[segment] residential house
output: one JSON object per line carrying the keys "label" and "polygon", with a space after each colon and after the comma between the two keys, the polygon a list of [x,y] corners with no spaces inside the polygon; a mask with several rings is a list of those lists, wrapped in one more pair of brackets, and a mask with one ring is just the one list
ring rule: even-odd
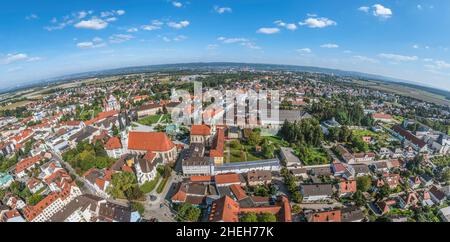
{"label": "residential house", "polygon": [[293,149],[289,147],[280,147],[280,154],[282,159],[286,164],[287,167],[297,166],[301,166],[301,162],[299,158],[295,155],[295,153]]}
{"label": "residential house", "polygon": [[430,198],[431,196],[432,201],[436,204],[442,205],[447,198],[445,194],[435,186],[432,186],[429,190]]}
{"label": "residential house", "polygon": [[364,212],[358,207],[356,206],[352,206],[350,207],[346,207],[341,209],[341,222],[360,222],[364,221],[365,217],[365,216]]}
{"label": "residential house", "polygon": [[109,157],[114,158],[119,158],[123,153],[123,148],[120,139],[117,137],[111,137],[106,143],[104,147]]}
{"label": "residential house", "polygon": [[341,210],[332,210],[330,211],[320,211],[311,213],[307,215],[307,221],[310,222],[341,222],[342,217]]}
{"label": "residential house", "polygon": [[331,184],[302,184],[300,187],[300,191],[302,195],[305,202],[313,202],[321,200],[326,200],[331,198],[333,194],[333,188]]}
{"label": "residential house", "polygon": [[253,186],[264,185],[270,184],[272,180],[272,175],[270,171],[259,171],[255,170],[253,171],[249,171],[247,174],[247,179],[249,186]]}

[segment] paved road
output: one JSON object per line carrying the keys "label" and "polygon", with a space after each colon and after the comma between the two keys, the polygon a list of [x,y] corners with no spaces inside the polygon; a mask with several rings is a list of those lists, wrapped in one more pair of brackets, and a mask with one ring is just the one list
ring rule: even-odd
{"label": "paved road", "polygon": [[56,159],[59,162],[64,165],[64,168],[68,170],[70,174],[73,174],[76,178],[76,180],[83,182],[84,186],[83,192],[96,195],[98,196],[102,196],[99,194],[98,195],[94,187],[83,177],[78,175],[72,167],[68,162],[64,161],[60,154],[57,153],[53,151],[50,151],[50,152],[55,160]]}
{"label": "paved road", "polygon": [[[147,200],[144,205],[145,209],[144,218],[148,219],[155,218],[159,221],[166,222],[175,222],[174,216],[176,212],[171,209],[169,199],[175,192],[175,184],[181,181],[182,177],[177,175],[175,171],[172,171],[171,177],[169,179],[162,193],[158,194],[156,191],[156,189],[147,196]],[[148,198],[151,196],[155,196],[156,198],[153,202]]]}

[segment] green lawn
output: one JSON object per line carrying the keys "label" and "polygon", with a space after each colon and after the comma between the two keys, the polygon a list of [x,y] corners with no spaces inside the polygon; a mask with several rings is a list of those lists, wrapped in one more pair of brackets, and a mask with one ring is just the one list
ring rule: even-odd
{"label": "green lawn", "polygon": [[[255,152],[253,147],[248,145],[242,145],[243,148],[245,147],[247,151],[248,152],[242,152],[243,149],[241,150],[242,149],[237,149],[230,147],[230,158],[229,162],[236,162],[253,161],[265,159],[265,157]],[[224,155],[227,156],[227,154]]]}
{"label": "green lawn", "polygon": [[330,160],[327,154],[322,148],[306,147],[305,146],[304,150],[300,150],[299,148],[295,149],[297,155],[300,159],[304,165],[308,166],[313,165],[317,165],[326,164],[330,163]]}
{"label": "green lawn", "polygon": [[[137,122],[140,123],[140,124],[149,126],[155,124],[161,119],[160,123],[171,123],[171,116],[168,114],[161,115],[157,114],[155,115],[153,115],[142,118]],[[161,117],[162,115],[162,119]]]}
{"label": "green lawn", "polygon": [[289,145],[289,143],[285,141],[280,137],[276,136],[269,136],[265,137],[262,137],[268,139],[269,141],[275,145],[276,149],[279,149],[279,147],[288,147]]}
{"label": "green lawn", "polygon": [[150,116],[149,116],[139,119],[138,122],[139,123],[143,125],[149,125],[147,126],[151,125],[156,124],[159,120],[161,116],[162,115],[152,115]]}

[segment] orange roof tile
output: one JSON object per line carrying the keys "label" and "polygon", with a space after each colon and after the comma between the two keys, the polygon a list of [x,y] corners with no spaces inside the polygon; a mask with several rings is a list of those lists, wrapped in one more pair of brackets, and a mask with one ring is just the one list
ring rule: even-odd
{"label": "orange roof tile", "polygon": [[318,212],[314,213],[311,217],[310,222],[341,222],[341,211],[339,210],[335,210],[333,211],[326,211]]}
{"label": "orange roof tile", "polygon": [[239,201],[249,196],[247,196],[247,195],[240,185],[234,184],[230,186],[230,188],[231,190],[238,200]]}
{"label": "orange roof tile", "polygon": [[26,169],[36,163],[37,163],[42,160],[43,157],[41,155],[37,155],[37,156],[26,158],[20,161],[16,164],[15,171],[16,174]]}
{"label": "orange roof tile", "polygon": [[105,149],[108,150],[113,150],[122,148],[121,142],[119,138],[117,137],[111,137],[107,142],[105,145]]}
{"label": "orange roof tile", "polygon": [[239,175],[235,173],[230,173],[228,174],[219,174],[215,176],[215,180],[216,184],[228,184],[237,183],[241,183],[241,181]]}
{"label": "orange roof tile", "polygon": [[130,132],[128,140],[128,149],[146,151],[165,152],[170,150],[175,147],[173,143],[164,132]]}
{"label": "orange roof tile", "polygon": [[207,125],[192,125],[191,130],[191,135],[199,135],[204,136],[211,135],[211,128]]}

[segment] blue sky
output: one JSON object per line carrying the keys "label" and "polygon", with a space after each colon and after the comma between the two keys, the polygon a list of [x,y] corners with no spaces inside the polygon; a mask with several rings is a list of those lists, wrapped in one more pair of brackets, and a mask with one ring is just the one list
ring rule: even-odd
{"label": "blue sky", "polygon": [[0,87],[16,86],[25,82],[80,72],[139,65],[205,61],[228,61],[319,66],[384,75],[408,80],[444,89],[450,90],[450,1],[434,0],[393,0],[389,1],[347,0],[343,1],[327,0],[175,0],[74,0],[70,1],[52,0],[4,0],[0,4]]}

